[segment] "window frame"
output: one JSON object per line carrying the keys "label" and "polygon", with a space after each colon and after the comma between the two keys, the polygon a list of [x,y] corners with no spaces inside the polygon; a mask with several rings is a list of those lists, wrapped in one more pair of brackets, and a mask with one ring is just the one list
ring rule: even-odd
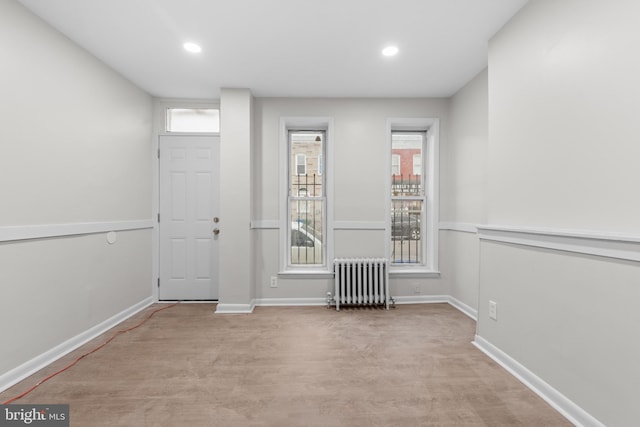
{"label": "window frame", "polygon": [[201,135],[212,135],[219,136],[221,132],[197,132],[167,131],[167,110],[172,109],[217,109],[220,113],[221,118],[220,103],[216,100],[207,101],[205,100],[200,101],[173,99],[158,99],[154,106],[154,126],[158,136],[163,135],[192,135],[196,136]]}
{"label": "window frame", "polygon": [[[333,220],[332,207],[333,181],[332,164],[333,118],[327,117],[280,117],[280,160],[285,167],[280,167],[280,225],[279,230],[280,240],[279,263],[280,267],[279,275],[298,275],[306,277],[332,277],[333,241]],[[323,242],[324,250],[323,263],[310,265],[299,264],[291,265],[291,231],[289,181],[292,167],[297,167],[291,158],[289,135],[292,131],[308,132],[319,131],[324,132],[323,151],[322,155],[323,167],[323,185],[323,228]]]}
{"label": "window frame", "polygon": [[439,118],[388,118],[387,123],[387,172],[385,200],[386,216],[386,236],[385,251],[387,258],[391,260],[392,243],[391,238],[391,209],[393,196],[391,191],[392,161],[392,132],[425,132],[422,154],[422,178],[424,193],[424,207],[421,214],[422,220],[422,250],[424,255],[423,264],[402,264],[396,263],[390,264],[390,273],[396,275],[408,274],[432,275],[439,275],[438,265],[439,199]]}

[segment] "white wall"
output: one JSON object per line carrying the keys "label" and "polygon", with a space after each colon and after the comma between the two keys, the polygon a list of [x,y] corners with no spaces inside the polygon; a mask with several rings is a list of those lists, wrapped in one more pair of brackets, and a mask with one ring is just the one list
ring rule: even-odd
{"label": "white wall", "polygon": [[251,185],[252,105],[253,99],[249,89],[238,89],[222,88],[221,93],[221,109],[220,178],[220,230],[219,240],[220,250],[219,275],[220,279],[218,311],[237,309],[243,311],[248,311],[255,296],[255,290],[251,280],[251,270],[254,265],[250,233]]}
{"label": "white wall", "polygon": [[[0,49],[2,56],[0,87],[0,114],[2,126],[2,142],[0,146],[0,191],[0,239],[5,240],[9,232],[27,235],[37,228],[52,237],[45,239],[3,241],[0,245],[0,294],[0,324],[5,325],[0,353],[0,376],[23,365],[34,357],[139,303],[151,295],[151,157],[151,98],[51,28],[14,1],[1,1],[0,6]],[[138,223],[143,229],[117,232],[117,242],[108,244],[104,233],[65,236],[84,227],[103,229],[105,223],[117,230],[120,224]],[[63,234],[50,224],[66,224]]]}
{"label": "white wall", "polygon": [[441,193],[449,195],[443,201],[441,222],[448,225],[449,230],[443,232],[449,240],[448,251],[445,256],[451,265],[450,295],[473,309],[477,310],[479,279],[479,243],[475,225],[486,223],[486,202],[487,166],[486,162],[488,141],[488,74],[486,68],[476,76],[451,98],[450,111],[450,131],[446,162],[448,175]]}
{"label": "white wall", "polygon": [[[269,288],[269,278],[278,274],[279,236],[279,176],[281,168],[286,167],[285,160],[279,158],[280,118],[301,116],[314,117],[333,117],[334,128],[333,152],[334,196],[333,205],[334,221],[359,225],[374,223],[383,228],[385,220],[386,180],[387,155],[386,148],[386,124],[388,118],[407,117],[440,117],[440,138],[441,154],[447,141],[448,111],[449,99],[324,99],[256,98],[254,104],[254,120],[255,137],[252,152],[253,189],[252,220],[253,224],[268,224],[266,228],[254,229],[256,249],[256,269],[254,273],[258,298],[324,298],[333,284],[329,278],[307,279],[280,277],[278,288]],[[344,228],[335,231],[335,257],[358,255],[384,256],[385,238],[383,229],[359,230]],[[413,278],[394,278],[391,282],[392,296],[448,295],[445,272],[437,279]],[[417,285],[421,294],[414,293]],[[441,170],[441,177],[447,173]]]}
{"label": "white wall", "polygon": [[640,146],[637,142],[640,126],[636,111],[640,111],[639,58],[633,53],[640,40],[636,19],[640,4],[631,0],[613,2],[566,0],[561,2],[541,1],[530,2],[491,42],[489,55],[490,125],[489,163],[490,167],[489,218],[492,223],[631,232],[640,233],[640,200],[636,195],[640,182],[637,160],[640,156]]}
{"label": "white wall", "polygon": [[[638,167],[640,123],[636,116],[640,108],[640,61],[635,53],[640,41],[637,19],[640,14],[640,3],[631,1],[612,2],[570,0],[530,2],[491,40],[489,58],[489,126],[487,219],[490,225],[517,227],[504,235],[516,243],[525,235],[519,228],[545,229],[533,237],[543,246],[563,239],[564,229],[591,230],[591,234],[604,235],[607,239],[579,238],[576,247],[591,245],[606,251],[622,233],[632,240],[628,245],[637,253],[640,227],[640,171]],[[599,421],[609,426],[634,426],[640,417],[637,398],[640,394],[640,342],[637,338],[640,321],[640,264],[632,261],[539,248],[484,239],[481,234],[480,290],[478,335],[494,345]],[[488,318],[488,300],[498,302],[498,321]]]}

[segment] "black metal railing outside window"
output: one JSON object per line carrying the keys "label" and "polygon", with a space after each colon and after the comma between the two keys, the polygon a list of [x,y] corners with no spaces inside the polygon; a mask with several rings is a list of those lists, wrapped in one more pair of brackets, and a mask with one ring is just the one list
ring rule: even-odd
{"label": "black metal railing outside window", "polygon": [[425,147],[425,132],[418,132],[392,132],[391,139],[391,175],[390,214],[391,242],[390,259],[393,264],[424,264],[425,238],[423,231],[425,227],[423,220],[426,216],[426,204],[425,185],[422,166]]}
{"label": "black metal railing outside window", "polygon": [[324,232],[324,214],[326,201],[324,185],[323,160],[325,131],[290,131],[289,136],[290,161],[289,190],[289,208],[291,246],[290,265],[319,265],[325,263]]}
{"label": "black metal railing outside window", "polygon": [[292,264],[323,264],[323,238],[322,179],[314,174],[310,175],[295,175],[292,187],[297,195],[291,197],[291,216],[292,224],[291,243],[292,253],[291,260]]}

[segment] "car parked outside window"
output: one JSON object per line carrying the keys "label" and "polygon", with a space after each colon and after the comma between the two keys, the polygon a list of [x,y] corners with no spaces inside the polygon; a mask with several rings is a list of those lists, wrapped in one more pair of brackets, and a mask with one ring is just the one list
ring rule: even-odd
{"label": "car parked outside window", "polygon": [[315,236],[312,230],[300,222],[292,222],[291,235],[291,265],[310,265],[323,264],[323,253],[321,240]]}
{"label": "car parked outside window", "polygon": [[421,235],[421,226],[420,215],[417,213],[399,212],[392,214],[391,222],[391,234],[392,240],[419,240]]}

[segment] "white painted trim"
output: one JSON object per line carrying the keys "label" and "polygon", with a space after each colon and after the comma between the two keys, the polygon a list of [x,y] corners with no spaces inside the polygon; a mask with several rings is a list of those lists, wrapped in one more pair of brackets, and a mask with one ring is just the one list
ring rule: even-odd
{"label": "white painted trim", "polygon": [[258,306],[270,307],[275,306],[327,306],[327,298],[264,298],[255,300],[255,305]]}
{"label": "white painted trim", "polygon": [[477,310],[459,300],[452,296],[448,296],[448,303],[466,315],[473,320],[477,322]]}
{"label": "white painted trim", "polygon": [[181,305],[198,304],[209,304],[213,305],[217,304],[217,300],[158,300],[154,303],[159,304],[171,304],[180,303]]}
{"label": "white painted trim", "polygon": [[255,307],[255,301],[253,301],[249,304],[238,304],[218,303],[216,307],[215,314],[251,314]]}
{"label": "white painted trim", "polygon": [[440,183],[440,118],[433,118],[433,123],[427,132],[427,159],[429,163],[428,167],[430,172],[427,176],[429,178],[426,183],[426,189],[428,196],[426,199],[427,206],[426,219],[426,224],[428,228],[427,232],[431,234],[433,238],[427,239],[427,253],[426,266],[433,270],[439,270],[439,234],[438,230],[440,205],[439,193]]}
{"label": "white painted trim", "polygon": [[445,295],[429,295],[427,296],[392,296],[392,297],[396,304],[402,305],[405,304],[419,304],[442,303],[449,303],[449,296]]}
{"label": "white painted trim", "polygon": [[171,108],[180,108],[191,109],[206,108],[217,109],[220,111],[221,108],[219,99],[211,100],[201,100],[174,98],[159,98],[154,100],[154,109],[155,115],[154,130],[159,135],[214,135],[219,136],[221,132],[166,132],[166,109]]}
{"label": "white painted trim", "polygon": [[383,221],[334,221],[334,230],[386,230],[386,223]]}
{"label": "white painted trim", "polygon": [[507,354],[480,336],[476,335],[472,344],[492,359],[544,400],[566,418],[571,422],[577,426],[590,427],[605,427],[603,424],[561,393],[555,389]]}
{"label": "white painted trim", "polygon": [[285,167],[280,169],[279,180],[280,198],[279,203],[280,227],[280,272],[295,272],[299,271],[294,267],[289,266],[290,251],[288,251],[289,243],[289,228],[288,195],[289,165],[288,158],[289,130],[326,130],[324,169],[323,178],[325,182],[325,201],[323,210],[326,223],[326,232],[324,236],[326,267],[333,258],[333,200],[334,188],[333,167],[334,121],[333,117],[324,117],[293,116],[291,117],[280,117],[279,158]]}
{"label": "white painted trim", "polygon": [[[454,297],[446,295],[438,295],[434,296],[405,296],[393,297],[398,305],[410,304],[447,303],[473,320],[477,322],[477,311]],[[326,306],[327,302],[327,298],[265,298],[255,300],[255,306],[271,307],[282,306]]]}
{"label": "white painted trim", "polygon": [[251,223],[251,229],[280,229],[280,221],[278,220],[252,220]]}
{"label": "white painted trim", "polygon": [[[157,123],[163,122],[163,118],[159,116],[158,100],[154,102],[153,128],[154,130],[151,143],[152,147],[151,158],[152,169],[151,173],[152,187],[152,199],[151,212],[158,217],[160,210],[160,188],[159,183],[160,177],[159,173],[160,169],[160,160],[158,155],[160,148],[159,141],[160,137],[157,131],[162,126]],[[152,268],[151,283],[150,283],[152,295],[158,301],[159,293],[159,288],[157,285],[159,280],[160,274],[159,254],[160,254],[159,225],[156,221],[152,231],[152,256],[151,260]]]}
{"label": "white painted trim", "polygon": [[479,236],[481,240],[515,244],[598,256],[635,261],[640,261],[640,236],[636,235],[617,233],[608,233],[595,231],[537,228],[478,225]]}
{"label": "white painted trim", "polygon": [[101,233],[115,231],[126,231],[142,229],[149,229],[154,227],[154,222],[151,218],[146,220],[117,221],[111,222],[71,223],[61,224],[53,224],[10,226],[6,226],[0,227],[0,242],[59,237]]}
{"label": "white painted trim", "polygon": [[622,241],[640,243],[640,235],[627,233],[615,232],[610,232],[598,230],[565,229],[553,228],[514,226],[486,225],[478,225],[478,231],[487,233],[491,231],[500,232],[522,233],[531,234],[556,236],[600,240]]}
{"label": "white painted trim", "polygon": [[440,222],[439,226],[439,230],[445,230],[461,232],[470,233],[474,234],[478,233],[478,227],[476,224],[468,223],[444,222]]}
{"label": "white painted trim", "polygon": [[19,366],[1,375],[0,376],[0,393],[59,359],[74,350],[85,344],[139,312],[148,307],[156,301],[152,297],[149,297],[126,309],[97,325],[62,343]]}
{"label": "white painted trim", "polygon": [[[436,117],[429,118],[387,118],[386,127],[386,150],[387,154],[386,171],[386,176],[391,177],[392,131],[426,131],[425,149],[424,153],[428,162],[427,173],[423,176],[426,193],[424,197],[425,209],[423,224],[426,230],[427,239],[423,239],[423,250],[427,255],[422,267],[427,270],[438,271],[438,251],[439,201],[439,173],[440,119]],[[391,229],[386,227],[385,253],[390,259],[391,249]],[[391,218],[391,197],[387,196],[385,200],[386,224],[390,224]],[[385,186],[385,193],[391,196],[391,180],[387,179]]]}

